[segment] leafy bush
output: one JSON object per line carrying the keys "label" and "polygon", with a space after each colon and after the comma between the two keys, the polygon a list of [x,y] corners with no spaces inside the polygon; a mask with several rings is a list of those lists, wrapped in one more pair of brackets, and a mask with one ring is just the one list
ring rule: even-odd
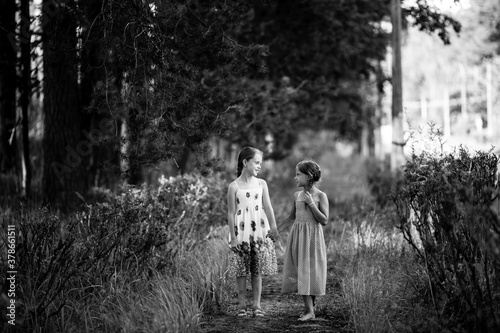
{"label": "leafy bush", "polygon": [[[434,156],[424,152],[407,163],[403,175],[403,185],[398,191],[395,197],[400,226],[406,239],[418,255],[426,268],[430,281],[435,309],[449,325],[468,331],[494,332],[500,328],[500,314],[497,309],[500,304],[500,252],[500,230],[498,215],[492,206],[498,195],[497,168],[499,159],[495,154],[479,152],[472,156],[465,148],[460,148],[457,154],[440,155]],[[416,229],[418,237],[411,230]]]}
{"label": "leafy bush", "polygon": [[[27,329],[53,331],[62,311],[72,304],[85,299],[117,279],[133,284],[138,280],[148,281],[158,274],[178,276],[186,253],[193,249],[204,246],[210,230],[215,226],[226,224],[225,185],[222,179],[215,177],[210,179],[195,175],[163,179],[159,188],[124,188],[121,194],[115,196],[107,191],[99,191],[97,196],[106,201],[88,204],[85,209],[63,219],[46,209],[30,210],[22,206],[16,211],[2,216],[3,230],[7,230],[6,224],[16,225],[17,246],[16,250],[18,278],[18,323]],[[195,293],[206,296],[196,298],[200,308],[206,307],[209,299],[206,295],[221,294],[214,290],[219,278],[224,275],[224,269],[219,267],[215,275],[207,273],[208,279],[200,285]],[[1,258],[0,267],[4,268],[6,260],[5,251]],[[0,329],[5,323],[4,318],[0,318]]]}

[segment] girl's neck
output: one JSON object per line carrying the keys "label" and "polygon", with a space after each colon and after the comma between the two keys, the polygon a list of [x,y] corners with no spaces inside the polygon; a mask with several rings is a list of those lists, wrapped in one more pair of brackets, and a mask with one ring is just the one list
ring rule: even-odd
{"label": "girl's neck", "polygon": [[240,180],[245,183],[251,183],[254,179],[256,177],[252,176],[254,175],[248,174],[245,172],[243,172],[240,176]]}
{"label": "girl's neck", "polygon": [[314,188],[314,185],[311,186],[307,185],[303,187],[304,191],[308,191],[308,192],[312,193],[312,189]]}

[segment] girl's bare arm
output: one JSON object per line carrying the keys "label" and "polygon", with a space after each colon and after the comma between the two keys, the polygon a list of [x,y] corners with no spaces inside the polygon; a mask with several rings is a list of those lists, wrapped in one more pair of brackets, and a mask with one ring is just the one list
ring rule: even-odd
{"label": "girl's bare arm", "polygon": [[311,210],[315,218],[319,223],[323,225],[323,226],[327,224],[329,217],[329,202],[327,196],[324,192],[322,192],[318,195],[320,200],[318,205],[310,205],[309,207]]}
{"label": "girl's bare arm", "polygon": [[233,245],[233,243],[237,243],[237,239],[235,235],[234,223],[235,221],[236,204],[235,199],[237,189],[236,184],[232,183],[231,183],[228,188],[227,195],[227,206],[228,210],[227,217],[230,235],[231,245]]}
{"label": "girl's bare arm", "polygon": [[261,185],[263,189],[263,207],[270,224],[270,228],[275,232],[277,232],[277,228],[274,211],[271,202],[268,188],[267,184],[265,180],[260,179]]}

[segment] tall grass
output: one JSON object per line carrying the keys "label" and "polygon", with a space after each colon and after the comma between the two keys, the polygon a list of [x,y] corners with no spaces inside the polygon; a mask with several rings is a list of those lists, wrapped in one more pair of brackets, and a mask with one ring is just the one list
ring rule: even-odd
{"label": "tall grass", "polygon": [[369,219],[348,222],[343,234],[329,245],[329,251],[334,257],[334,261],[340,274],[340,283],[344,300],[350,310],[350,320],[355,331],[359,333],[370,332],[412,332],[417,328],[423,332],[431,332],[438,329],[438,325],[432,320],[433,314],[425,305],[428,288],[425,281],[425,272],[422,266],[417,263],[413,254],[408,249],[402,236],[397,230],[384,227],[380,220],[380,215],[372,214]]}
{"label": "tall grass", "polygon": [[[49,320],[33,320],[37,332],[140,332],[149,333],[164,332],[189,333],[198,331],[204,315],[225,312],[233,288],[232,283],[226,279],[227,263],[227,246],[225,240],[217,237],[206,240],[197,248],[176,258],[175,266],[177,270],[164,274],[156,272],[149,278],[139,278],[132,280],[126,271],[117,272],[108,282],[83,288],[73,285],[66,290],[63,309]],[[25,303],[36,303],[38,296],[33,292],[25,297]],[[14,327],[4,325],[4,332],[17,332]],[[44,322],[43,327],[35,323]]]}
{"label": "tall grass", "polygon": [[177,263],[178,271],[166,275],[156,274],[148,280],[127,281],[127,276],[117,276],[108,284],[99,288],[88,297],[86,301],[72,304],[71,318],[64,323],[65,331],[78,332],[170,332],[189,333],[198,331],[204,314],[222,311],[227,304],[231,287],[227,285],[225,274],[227,267],[227,262],[223,253],[225,245],[221,239],[212,239],[205,242],[204,247],[185,254]]}
{"label": "tall grass", "polygon": [[[128,190],[120,196],[110,195],[110,201],[100,202],[70,216],[62,217],[46,209],[30,209],[12,210],[0,215],[2,226],[0,237],[4,241],[7,225],[16,225],[17,284],[16,301],[16,326],[8,325],[4,311],[0,316],[0,332],[32,331],[41,332],[197,332],[203,314],[224,311],[231,288],[226,280],[227,260],[227,231],[219,217],[223,210],[219,206],[223,186],[218,179],[203,181],[198,176],[167,180],[155,196],[151,189]],[[6,250],[0,257],[1,272],[6,271]],[[207,187],[208,182],[217,182],[217,186]],[[8,298],[2,293],[0,305]]]}

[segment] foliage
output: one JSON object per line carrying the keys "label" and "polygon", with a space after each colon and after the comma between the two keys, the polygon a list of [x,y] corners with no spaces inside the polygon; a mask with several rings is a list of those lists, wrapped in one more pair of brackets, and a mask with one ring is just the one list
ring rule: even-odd
{"label": "foliage", "polygon": [[287,77],[276,84],[269,80],[241,80],[231,88],[234,94],[245,96],[245,102],[234,113],[226,115],[225,120],[228,126],[228,131],[223,134],[224,137],[243,146],[250,145],[266,148],[266,159],[280,160],[287,155],[296,141],[296,135],[291,130],[297,126],[297,116],[300,112],[300,104],[308,95],[304,90],[292,88]]}
{"label": "foliage", "polygon": [[[242,96],[226,94],[223,87],[230,84],[235,78],[265,71],[263,59],[267,54],[267,48],[261,45],[251,44],[242,45],[232,38],[231,33],[238,25],[249,6],[248,1],[233,1],[229,2],[192,0],[160,2],[152,1],[128,1],[122,2],[104,1],[96,18],[84,17],[83,24],[87,37],[100,48],[99,57],[109,73],[106,78],[108,83],[96,91],[96,100],[103,100],[100,104],[94,103],[93,109],[130,122],[129,135],[126,139],[131,148],[125,156],[131,165],[151,166],[160,161],[179,158],[185,148],[192,150],[198,158],[199,166],[202,171],[209,171],[215,166],[208,153],[209,147],[206,141],[213,135],[219,135],[224,129],[223,116],[242,100]],[[109,113],[112,106],[122,106],[114,112]],[[82,3],[81,13],[86,14],[86,5]]]}
{"label": "foliage", "polygon": [[[236,140],[243,145],[252,140],[265,147],[265,134],[273,134],[276,158],[286,157],[297,138],[297,132],[307,128],[317,130],[323,128],[333,129],[352,141],[358,140],[363,122],[367,122],[362,113],[371,94],[383,93],[383,83],[389,80],[381,70],[380,63],[385,61],[391,33],[384,26],[390,19],[390,0],[325,1],[321,0],[307,1],[306,0],[255,2],[235,34],[242,42],[260,44],[269,46],[269,55],[265,59],[268,68],[263,84],[262,80],[236,82],[234,90],[241,90],[248,95],[248,106],[236,120],[233,126]],[[426,1],[418,1],[414,7],[403,10],[403,15],[415,25],[430,33],[437,32],[446,43],[451,26],[457,33],[461,27],[457,21],[427,5]],[[364,83],[378,88],[368,92],[358,89]]]}
{"label": "foliage", "polygon": [[401,174],[399,170],[395,172],[391,172],[389,165],[385,165],[386,163],[371,159],[367,160],[366,159],[367,180],[370,191],[376,203],[382,208],[386,207],[387,204],[392,205],[392,196],[399,186],[399,179],[401,178]]}
{"label": "foliage", "polygon": [[451,27],[455,33],[459,33],[462,27],[461,23],[453,18],[434,9],[428,4],[427,0],[417,0],[415,5],[402,9],[403,15],[409,17],[413,26],[418,26],[419,30],[431,33],[437,32],[438,35],[444,44],[450,44],[450,34],[447,28]]}
{"label": "foliage", "polygon": [[345,78],[353,78],[360,74],[366,73],[372,69],[373,61],[384,57],[387,44],[387,33],[378,24],[389,16],[388,0],[375,1],[359,0],[347,2],[337,2],[317,0],[313,1],[293,0],[295,1],[275,1],[264,4],[257,3],[254,7],[251,18],[242,29],[247,29],[241,33],[246,41],[257,41],[270,46],[271,53],[268,59],[271,78],[280,78],[285,75],[289,77],[293,83],[299,83],[306,79],[312,84],[316,78],[322,77],[336,81]]}
{"label": "foliage", "polygon": [[[497,200],[498,192],[497,174],[498,158],[495,154],[479,152],[472,156],[465,148],[460,148],[457,154],[438,156],[424,152],[407,162],[403,174],[403,185],[398,191],[395,197],[400,228],[426,268],[432,288],[433,300],[436,312],[442,315],[442,320],[450,320],[450,326],[461,327],[467,331],[496,331],[500,327],[498,290],[499,282],[499,260],[500,230],[498,226],[498,212],[493,209],[493,203]],[[414,227],[419,236],[411,232]]]}
{"label": "foliage", "polygon": [[235,31],[235,35],[244,42],[269,45],[269,55],[265,59],[268,70],[263,80],[246,80],[240,82],[233,88],[246,92],[248,104],[241,117],[237,117],[233,128],[238,130],[236,137],[239,143],[244,143],[250,138],[255,138],[263,147],[265,134],[272,134],[276,160],[286,156],[297,139],[297,133],[305,128],[319,129],[324,128],[334,129],[352,139],[359,130],[362,98],[358,90],[359,84],[377,71],[377,61],[384,59],[389,39],[388,34],[382,27],[380,23],[388,18],[389,10],[386,0],[372,1],[361,0],[344,2],[332,1],[311,1],[295,0],[283,1],[255,2],[239,30]]}
{"label": "foliage", "polygon": [[[193,272],[186,274],[183,265],[188,264],[199,268],[195,259],[189,259],[190,253],[195,250],[200,255],[206,252],[207,243],[215,228],[225,223],[225,202],[224,197],[226,184],[219,178],[208,180],[196,175],[161,180],[159,188],[125,188],[119,196],[104,192],[99,196],[109,200],[87,205],[86,209],[63,220],[45,208],[31,211],[22,207],[18,210],[4,215],[2,219],[4,224],[16,225],[17,245],[16,249],[18,280],[18,304],[24,304],[18,311],[19,324],[31,329],[40,328],[52,332],[56,319],[81,299],[95,298],[105,288],[119,279],[123,284],[154,279],[155,274],[165,274],[188,281]],[[186,293],[183,297],[191,296],[201,309],[213,311],[222,305],[221,279],[224,279],[225,270],[223,260],[218,265],[214,260],[214,264],[202,271],[204,276],[189,285],[197,289]],[[6,257],[2,255],[1,267],[6,266]],[[164,299],[169,304],[175,299]],[[215,238],[223,243],[222,238]],[[203,262],[209,259],[198,259]],[[6,225],[1,230],[7,230]]]}

